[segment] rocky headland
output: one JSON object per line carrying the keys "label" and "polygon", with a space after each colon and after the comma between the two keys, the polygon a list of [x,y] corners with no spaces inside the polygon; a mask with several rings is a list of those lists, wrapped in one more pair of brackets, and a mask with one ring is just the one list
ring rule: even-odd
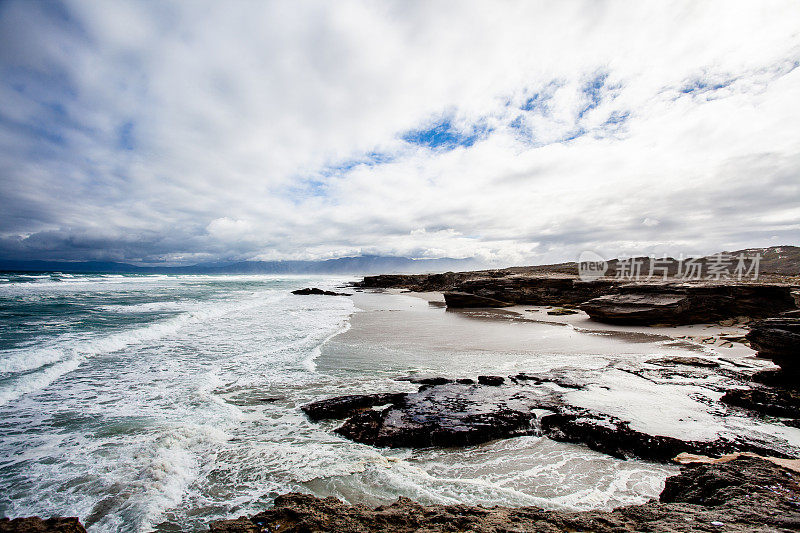
{"label": "rocky headland", "polygon": [[501,275],[496,272],[489,276],[482,273],[456,273],[400,276],[396,275],[367,277],[356,286],[364,288],[399,288],[420,292],[438,291],[443,293],[447,306],[452,308],[503,307],[518,305],[576,307],[584,311],[594,320],[606,323],[640,325],[667,324],[674,325],[712,322],[738,317],[760,318],[773,317],[787,311],[797,310],[798,286],[788,280],[765,283],[749,283],[717,281],[683,282],[673,280],[658,283],[611,279],[583,281],[577,275],[555,274],[541,274],[531,275],[511,274]]}

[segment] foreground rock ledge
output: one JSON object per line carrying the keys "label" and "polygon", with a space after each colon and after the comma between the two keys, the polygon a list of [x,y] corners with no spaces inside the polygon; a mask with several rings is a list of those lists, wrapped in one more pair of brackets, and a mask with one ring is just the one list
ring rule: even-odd
{"label": "foreground rock ledge", "polygon": [[25,517],[23,518],[16,518],[12,520],[8,518],[0,518],[0,533],[87,533],[77,517],[55,517],[47,519],[43,519],[39,517]]}
{"label": "foreground rock ledge", "polygon": [[576,512],[550,511],[532,507],[513,508],[460,505],[440,505],[424,506],[403,497],[391,505],[371,508],[361,505],[348,505],[333,497],[323,499],[295,493],[277,497],[273,508],[250,517],[211,523],[210,530],[217,533],[294,532],[334,531],[344,533],[389,531],[398,532],[424,531],[429,532],[461,531],[490,532],[532,531],[545,532],[588,531],[607,533],[640,531],[663,532],[755,532],[797,531],[800,526],[800,487],[797,474],[763,459],[743,456],[725,463],[687,465],[678,475],[668,478],[659,500],[640,505],[622,507],[610,512],[598,511]]}

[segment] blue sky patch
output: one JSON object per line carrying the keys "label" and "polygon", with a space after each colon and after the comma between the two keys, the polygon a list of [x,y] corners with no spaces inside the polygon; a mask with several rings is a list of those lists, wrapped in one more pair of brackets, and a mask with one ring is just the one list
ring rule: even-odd
{"label": "blue sky patch", "polygon": [[680,90],[681,93],[686,94],[700,94],[725,88],[732,84],[734,80],[732,79],[721,82],[713,83],[700,79],[695,79],[685,84]]}
{"label": "blue sky patch", "polygon": [[581,118],[589,111],[596,108],[602,102],[604,90],[608,76],[605,72],[597,75],[586,83],[581,89],[582,93],[588,98],[589,102],[579,113],[579,118]]}
{"label": "blue sky patch", "polygon": [[324,167],[319,173],[321,176],[328,177],[342,175],[359,166],[366,166],[371,167],[389,163],[395,160],[396,155],[384,152],[373,151],[367,153],[362,156],[344,160]]}
{"label": "blue sky patch", "polygon": [[118,148],[129,152],[135,148],[133,132],[134,124],[132,121],[126,121],[117,130],[118,143]]}
{"label": "blue sky patch", "polygon": [[526,100],[520,108],[522,111],[537,111],[544,114],[549,110],[547,103],[552,96],[548,94],[545,94],[538,92]]}
{"label": "blue sky patch", "polygon": [[411,144],[427,147],[433,149],[451,150],[460,146],[469,147],[486,136],[492,130],[485,125],[473,125],[466,131],[456,128],[453,124],[451,118],[447,117],[439,120],[427,127],[410,131],[400,136],[403,140]]}

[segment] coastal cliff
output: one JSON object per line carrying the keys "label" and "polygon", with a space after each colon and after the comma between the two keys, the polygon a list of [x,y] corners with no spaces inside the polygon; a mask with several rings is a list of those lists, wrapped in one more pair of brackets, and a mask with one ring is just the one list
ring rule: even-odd
{"label": "coastal cliff", "polygon": [[800,283],[796,277],[773,274],[766,275],[763,282],[724,279],[688,281],[673,277],[655,281],[639,281],[614,277],[611,269],[607,276],[587,281],[579,278],[577,264],[572,267],[563,265],[435,274],[366,276],[356,287],[405,289],[418,292],[442,291],[447,306],[453,308],[502,307],[520,305],[578,307],[596,321],[615,324],[647,325],[660,324],[674,325],[713,322],[737,317],[766,318],[797,309],[800,296]]}

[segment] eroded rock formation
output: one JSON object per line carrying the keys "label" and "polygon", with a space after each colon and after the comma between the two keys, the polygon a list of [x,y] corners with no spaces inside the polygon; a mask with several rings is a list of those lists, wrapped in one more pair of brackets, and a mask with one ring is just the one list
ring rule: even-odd
{"label": "eroded rock formation", "polygon": [[253,533],[265,531],[298,532],[336,531],[342,533],[355,533],[391,531],[401,533],[421,531],[433,532],[471,531],[480,533],[522,531],[556,532],[585,531],[612,533],[641,531],[664,532],[753,532],[794,531],[800,529],[800,487],[797,474],[763,459],[743,456],[727,462],[685,465],[678,475],[668,478],[659,500],[609,511],[565,512],[529,507],[518,508],[459,505],[439,505],[423,506],[404,497],[390,505],[373,508],[361,505],[349,505],[333,497],[322,499],[307,495],[294,493],[276,497],[274,507],[251,517],[211,523],[211,531],[217,533]]}

